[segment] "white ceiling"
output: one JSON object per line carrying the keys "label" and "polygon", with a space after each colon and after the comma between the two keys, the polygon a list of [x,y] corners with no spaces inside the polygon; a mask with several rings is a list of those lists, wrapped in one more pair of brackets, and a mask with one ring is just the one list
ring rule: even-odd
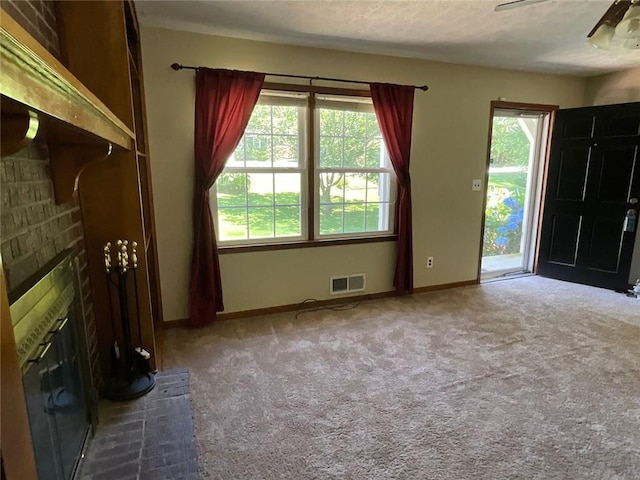
{"label": "white ceiling", "polygon": [[501,12],[492,11],[501,0],[474,0],[371,1],[367,0],[245,1],[174,1],[138,0],[136,4],[141,23],[145,25],[272,42],[419,58],[464,64],[488,66],[539,72],[588,76],[624,69],[640,65],[640,50],[629,50],[621,47],[606,51],[597,50],[585,43],[587,34],[611,4],[613,0],[552,0]]}

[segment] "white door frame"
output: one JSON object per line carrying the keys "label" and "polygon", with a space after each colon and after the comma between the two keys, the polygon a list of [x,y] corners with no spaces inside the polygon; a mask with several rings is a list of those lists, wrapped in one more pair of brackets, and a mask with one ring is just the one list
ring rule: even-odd
{"label": "white door frame", "polygon": [[[492,136],[493,132],[493,119],[496,114],[496,110],[517,111],[525,115],[528,113],[542,116],[542,121],[538,122],[538,129],[537,133],[540,137],[540,141],[534,143],[535,150],[534,154],[538,164],[535,172],[528,177],[527,189],[529,193],[525,207],[525,215],[531,220],[527,237],[523,234],[522,242],[526,242],[523,249],[523,264],[534,273],[537,261],[539,239],[540,221],[542,214],[542,205],[549,153],[549,145],[553,123],[554,113],[559,107],[555,105],[534,104],[499,101],[491,101],[490,110],[485,173],[484,177],[482,215],[477,274],[478,284],[482,279],[482,263],[488,187]],[[530,135],[535,132],[528,132],[525,128],[525,134]],[[535,185],[535,191],[531,188]]]}

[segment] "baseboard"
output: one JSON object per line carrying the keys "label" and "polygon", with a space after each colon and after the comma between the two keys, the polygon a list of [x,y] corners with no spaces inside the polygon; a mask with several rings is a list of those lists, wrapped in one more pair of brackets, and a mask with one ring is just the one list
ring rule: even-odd
{"label": "baseboard", "polygon": [[[268,315],[303,310],[300,303],[291,304],[218,314],[217,319],[218,321]],[[352,296],[348,296],[322,300],[308,304],[307,308],[311,308],[321,306],[327,306],[393,297],[400,295],[395,291],[389,291],[370,294]],[[414,294],[418,294],[435,291],[475,285],[479,283],[476,279],[472,280],[414,288]],[[163,324],[165,329],[185,327],[189,327],[189,319],[185,318],[171,321],[167,321]]]}
{"label": "baseboard", "polygon": [[479,284],[479,282],[476,278],[472,280],[443,284],[414,288],[414,294],[424,293],[429,292],[456,288],[470,286]]}
{"label": "baseboard", "polygon": [[[307,303],[305,308],[301,308],[301,303],[290,304],[256,309],[225,313],[220,313],[216,316],[218,321],[229,320],[259,316],[264,316],[273,314],[291,312],[315,307],[336,305],[391,297],[399,295],[394,291],[384,292],[353,296],[348,296],[316,301],[312,303]],[[164,328],[189,327],[188,319],[180,319],[178,320],[164,322]]]}
{"label": "baseboard", "polygon": [[166,331],[166,329],[179,328],[186,328],[190,326],[189,323],[189,319],[187,318],[183,318],[181,319],[177,319],[163,322],[163,327]]}

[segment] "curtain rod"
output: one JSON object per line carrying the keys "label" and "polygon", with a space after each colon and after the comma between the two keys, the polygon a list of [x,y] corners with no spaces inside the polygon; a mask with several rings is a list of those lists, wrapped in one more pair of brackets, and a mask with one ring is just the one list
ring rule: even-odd
{"label": "curtain rod", "polygon": [[[273,76],[291,78],[295,78],[312,80],[331,81],[347,83],[358,84],[365,84],[376,83],[374,82],[368,82],[335,78],[324,77],[314,76],[309,76],[288,74],[270,73],[263,73],[267,76]],[[199,67],[190,66],[182,65],[178,63],[171,64],[171,68],[176,71],[183,70],[198,70]],[[420,86],[414,85],[410,85],[419,90],[426,91],[430,88],[426,85]]]}

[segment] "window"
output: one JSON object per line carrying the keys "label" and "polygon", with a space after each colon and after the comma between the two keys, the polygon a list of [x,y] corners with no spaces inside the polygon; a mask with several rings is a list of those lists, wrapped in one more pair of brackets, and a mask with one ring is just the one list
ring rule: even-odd
{"label": "window", "polygon": [[316,156],[316,230],[321,237],[359,236],[374,233],[392,233],[391,211],[393,170],[383,142],[370,99],[366,98],[318,96],[316,100],[316,134],[318,149]]}
{"label": "window", "polygon": [[[212,210],[216,212],[217,234],[221,245],[250,245],[324,239],[367,237],[392,234],[395,199],[395,177],[380,132],[370,98],[349,96],[263,90],[242,139],[214,186],[215,193],[212,197]],[[313,116],[314,132],[309,132],[310,105],[315,105]],[[310,154],[308,147],[311,134],[314,148]],[[308,219],[310,202],[313,217]]]}
{"label": "window", "polygon": [[217,218],[217,230],[220,243],[263,243],[275,240],[298,240],[306,238],[306,214],[303,190],[306,168],[306,95],[282,94],[271,92],[263,92],[249,122],[242,139],[216,182]]}

